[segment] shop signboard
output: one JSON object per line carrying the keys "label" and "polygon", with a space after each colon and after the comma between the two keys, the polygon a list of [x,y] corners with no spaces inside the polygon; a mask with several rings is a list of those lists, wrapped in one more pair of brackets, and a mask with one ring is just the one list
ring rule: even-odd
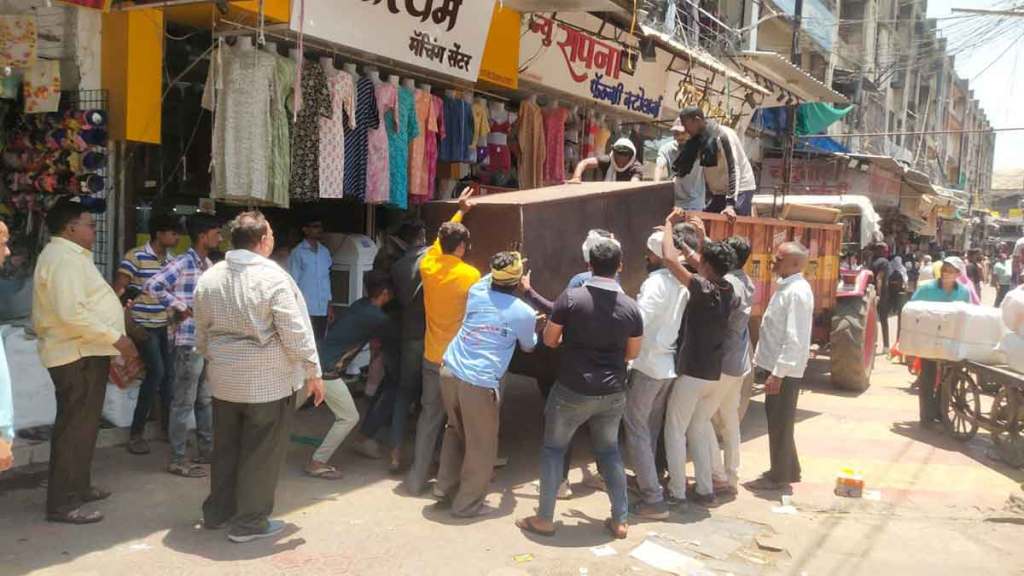
{"label": "shop signboard", "polygon": [[290,28],[306,35],[472,82],[477,80],[489,27],[481,23],[490,23],[495,3],[490,0],[293,0]]}
{"label": "shop signboard", "polygon": [[[902,181],[899,176],[873,165],[866,172],[856,168],[850,169],[846,162],[828,158],[810,160],[793,159],[790,195],[842,195],[846,194],[867,196],[872,202],[876,210],[883,208],[898,208]],[[781,191],[783,182],[783,160],[776,158],[763,159],[759,183],[760,193],[771,194],[777,190]]]}
{"label": "shop signboard", "polygon": [[671,112],[665,105],[665,72],[672,57],[658,49],[654,62],[641,59],[636,37],[587,13],[533,13],[523,19],[519,60],[520,80],[528,81],[626,112],[657,120]]}

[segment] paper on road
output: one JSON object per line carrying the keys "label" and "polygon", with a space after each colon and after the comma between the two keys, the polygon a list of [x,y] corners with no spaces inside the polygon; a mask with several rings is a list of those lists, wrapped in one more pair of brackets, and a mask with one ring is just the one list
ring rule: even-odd
{"label": "paper on road", "polygon": [[688,575],[695,571],[702,572],[705,564],[695,559],[660,545],[646,538],[641,544],[630,553],[631,556],[656,569],[679,575]]}

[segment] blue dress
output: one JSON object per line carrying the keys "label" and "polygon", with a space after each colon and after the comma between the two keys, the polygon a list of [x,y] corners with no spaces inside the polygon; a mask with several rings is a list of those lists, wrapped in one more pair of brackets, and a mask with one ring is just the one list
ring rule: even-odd
{"label": "blue dress", "polygon": [[[413,91],[403,86],[398,89],[398,103],[393,116],[388,116],[386,120],[386,127],[388,139],[389,165],[389,203],[405,210],[408,206],[408,160],[411,141],[419,135],[419,128],[415,108],[415,96]],[[394,125],[397,118],[397,126]]]}

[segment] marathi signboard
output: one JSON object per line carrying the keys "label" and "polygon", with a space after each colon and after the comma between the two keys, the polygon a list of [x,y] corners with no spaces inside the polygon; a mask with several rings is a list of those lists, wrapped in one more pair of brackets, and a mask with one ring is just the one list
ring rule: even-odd
{"label": "marathi signboard", "polygon": [[[901,177],[873,165],[869,166],[866,172],[858,168],[850,168],[846,162],[833,159],[824,158],[813,160],[793,160],[790,195],[839,195],[846,194],[863,195],[870,198],[875,208],[898,207],[900,198]],[[777,190],[781,191],[783,180],[783,162],[780,158],[763,159],[759,183],[760,193],[771,194]]]}
{"label": "marathi signboard", "polygon": [[494,8],[494,0],[347,0],[293,0],[290,28],[297,31],[301,28],[304,34],[462,79],[475,82],[478,76],[488,28]]}
{"label": "marathi signboard", "polygon": [[[620,31],[618,40],[597,33],[602,27],[602,21],[596,17],[585,13],[555,14],[533,13],[522,21],[520,56],[520,79],[547,86],[574,96],[592,100],[625,111],[655,119],[661,118],[668,110],[664,107],[665,72],[671,59],[667,53],[658,50],[655,61],[646,61],[641,58],[636,38]],[[615,31],[615,27],[608,25],[607,29]]]}

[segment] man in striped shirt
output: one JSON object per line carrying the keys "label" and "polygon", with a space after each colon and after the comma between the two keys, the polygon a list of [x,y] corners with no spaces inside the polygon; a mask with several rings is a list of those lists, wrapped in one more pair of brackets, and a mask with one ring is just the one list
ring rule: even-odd
{"label": "man in striped shirt", "polygon": [[[169,417],[169,438],[171,446],[171,460],[167,472],[186,477],[206,477],[206,471],[197,464],[209,463],[212,451],[212,410],[210,393],[202,381],[205,360],[195,350],[195,323],[192,317],[194,295],[200,275],[213,266],[207,254],[221,243],[220,225],[210,216],[198,215],[189,221],[189,233],[192,246],[187,252],[173,260],[143,286],[147,296],[152,297],[168,310],[171,317],[171,329],[173,373],[173,396]],[[188,426],[194,410],[199,453],[193,464],[186,463]]]}
{"label": "man in striped shirt", "polygon": [[[160,393],[161,425],[166,432],[168,424],[168,412],[171,401],[171,390],[167,326],[168,320],[165,306],[152,296],[142,293],[135,300],[130,313],[133,320],[146,331],[147,337],[140,347],[140,353],[145,365],[146,374],[141,386],[130,430],[129,451],[134,454],[148,454],[150,449],[143,435],[145,425],[150,415],[154,393]],[[150,241],[128,252],[118,267],[114,282],[114,290],[120,296],[129,286],[141,290],[147,281],[159,272],[163,266],[174,257],[170,250],[179,242],[179,224],[175,218],[166,214],[154,214],[149,221]]]}

